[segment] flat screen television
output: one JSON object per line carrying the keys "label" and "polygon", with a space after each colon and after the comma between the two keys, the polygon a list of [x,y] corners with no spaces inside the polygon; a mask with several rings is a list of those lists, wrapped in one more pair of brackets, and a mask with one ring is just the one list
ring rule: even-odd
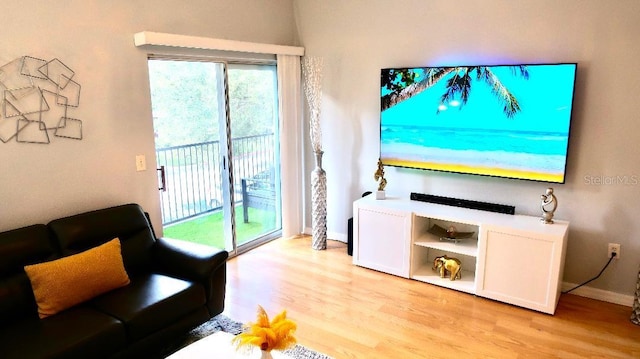
{"label": "flat screen television", "polygon": [[381,69],[380,159],[384,165],[511,178],[564,184],[566,167],[577,64],[572,63],[542,64],[393,68]]}

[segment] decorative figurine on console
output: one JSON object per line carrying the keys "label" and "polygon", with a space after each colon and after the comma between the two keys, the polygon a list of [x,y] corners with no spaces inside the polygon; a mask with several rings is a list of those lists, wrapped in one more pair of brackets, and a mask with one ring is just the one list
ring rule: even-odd
{"label": "decorative figurine on console", "polygon": [[441,256],[434,259],[433,269],[439,272],[441,278],[444,278],[447,272],[449,273],[451,282],[456,279],[461,279],[461,262],[456,258],[450,258],[445,255]]}
{"label": "decorative figurine on console", "polygon": [[379,184],[378,183],[378,188],[376,192],[376,199],[378,200],[385,199],[385,193],[384,189],[387,183],[386,179],[384,177],[384,170],[383,165],[381,159],[379,159],[377,165],[377,169],[375,173],[374,174],[374,178]]}
{"label": "decorative figurine on console", "polygon": [[541,204],[542,216],[541,221],[546,224],[554,224],[553,218],[555,210],[556,211],[558,203],[557,199],[553,193],[553,188],[547,188],[546,193],[541,196]]}
{"label": "decorative figurine on console", "polygon": [[451,225],[450,225],[446,231],[447,238],[451,238],[455,239],[457,235],[458,232],[455,226]]}

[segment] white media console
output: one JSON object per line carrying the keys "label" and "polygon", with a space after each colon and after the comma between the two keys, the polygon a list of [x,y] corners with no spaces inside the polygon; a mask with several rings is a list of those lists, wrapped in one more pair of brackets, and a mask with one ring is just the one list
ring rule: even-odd
{"label": "white media console", "polygon": [[[539,217],[503,214],[388,197],[383,200],[376,200],[372,194],[353,202],[353,264],[391,274],[457,290],[554,315],[560,294],[568,233],[568,222],[556,220],[554,224],[543,224]],[[432,268],[435,257],[445,255],[461,260],[463,270],[461,279],[451,281],[448,277],[442,278]],[[475,232],[472,237],[457,242],[442,240],[428,231],[434,224],[444,228],[454,227],[460,232]]]}

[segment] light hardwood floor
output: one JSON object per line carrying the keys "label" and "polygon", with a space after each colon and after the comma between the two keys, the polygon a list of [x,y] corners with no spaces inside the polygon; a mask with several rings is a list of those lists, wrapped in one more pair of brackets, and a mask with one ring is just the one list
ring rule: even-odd
{"label": "light hardwood floor", "polygon": [[631,358],[640,358],[640,328],[629,321],[631,308],[568,294],[562,295],[556,313],[552,316],[459,292],[354,266],[343,242],[329,241],[327,251],[312,251],[309,236],[289,239],[279,239],[230,260],[228,266],[227,300],[224,314],[236,320],[245,322],[254,320],[257,306],[262,305],[272,316],[286,308],[289,317],[298,324],[297,337],[299,343],[336,358]]}

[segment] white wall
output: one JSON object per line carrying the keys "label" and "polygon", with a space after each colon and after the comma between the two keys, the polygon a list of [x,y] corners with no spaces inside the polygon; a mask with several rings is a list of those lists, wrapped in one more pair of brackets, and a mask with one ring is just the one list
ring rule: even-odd
{"label": "white wall", "polygon": [[[617,293],[628,299],[634,293],[640,259],[640,100],[640,68],[637,64],[640,57],[640,1],[620,0],[614,3],[600,0],[487,0],[483,1],[415,0],[328,0],[320,1],[294,0],[299,39],[309,55],[323,56],[325,60],[322,113],[324,165],[328,178],[328,231],[343,238],[353,202],[363,191],[376,189],[373,177],[379,150],[379,70],[386,67],[464,64],[578,62],[576,96],[566,184],[553,186],[560,203],[555,218],[570,220],[571,224],[564,280],[570,283],[580,283],[595,276],[607,261],[607,242],[621,243],[621,258],[613,263],[600,279],[591,283],[591,287],[607,292]],[[518,213],[538,216],[540,197],[549,185],[542,183],[401,169],[386,168],[389,194],[407,197],[411,191],[515,205]],[[631,183],[594,184],[598,179],[615,180],[619,176],[627,176]],[[307,173],[313,166],[313,158],[307,154]],[[307,222],[310,223],[310,208],[307,204]]]}
{"label": "white wall", "polygon": [[[145,51],[134,46],[133,34],[142,30],[287,45],[292,45],[295,39],[292,0],[255,1],[251,0],[134,0],[75,0],[65,1],[3,0],[2,5],[3,22],[0,26],[0,65],[24,55],[45,59],[57,58],[77,72],[74,78],[82,86],[80,104],[73,117],[83,120],[83,141],[55,139],[50,145],[10,143],[0,143],[0,231],[34,223],[44,223],[61,216],[123,203],[137,202],[152,214],[152,222],[158,227],[161,222],[155,167],[154,142]],[[135,157],[138,153],[146,155],[148,171],[136,172]]]}
{"label": "white wall", "polygon": [[[177,0],[76,0],[60,2],[4,0],[0,61],[1,65],[25,54],[44,59],[58,58],[76,71],[76,80],[82,85],[81,104],[73,114],[84,122],[84,141],[60,140],[48,145],[0,143],[0,231],[123,202],[137,202],[151,212],[154,224],[161,222],[154,167],[154,151],[145,52],[133,46],[133,33],[144,30],[296,46],[298,37],[308,53],[326,58],[322,117],[324,136],[324,165],[328,175],[329,232],[344,239],[352,201],[375,186],[373,177],[379,149],[379,71],[381,67],[468,63],[548,62],[577,61],[579,68],[567,184],[554,186],[560,203],[556,216],[572,222],[564,281],[578,283],[595,276],[605,262],[606,243],[622,243],[622,255],[592,287],[631,296],[635,288],[640,250],[638,215],[640,211],[640,184],[591,184],[586,179],[640,176],[640,118],[640,68],[636,64],[640,49],[636,37],[640,30],[640,1],[618,0],[614,4],[603,0],[522,1],[496,0],[475,1],[419,0],[318,0],[192,0],[187,3]],[[387,168],[388,191],[405,197],[412,191],[513,204],[519,213],[538,215],[539,197],[547,186],[539,183]],[[134,159],[136,154],[145,154],[149,171],[136,173]],[[313,158],[307,154],[307,174],[313,166]]]}

